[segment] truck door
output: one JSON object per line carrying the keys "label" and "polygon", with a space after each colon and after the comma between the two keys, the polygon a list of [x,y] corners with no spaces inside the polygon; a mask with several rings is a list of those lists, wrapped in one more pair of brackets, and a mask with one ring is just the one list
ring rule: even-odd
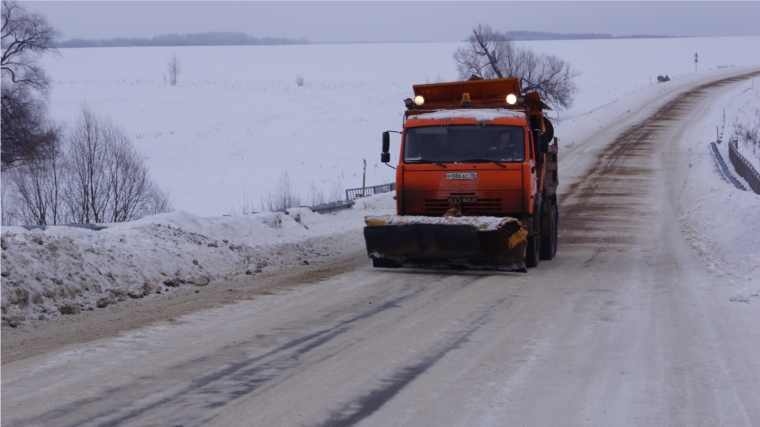
{"label": "truck door", "polygon": [[529,155],[528,159],[530,168],[530,180],[531,186],[530,191],[532,204],[534,196],[537,192],[538,186],[538,172],[536,168],[536,160],[534,135],[533,132],[526,132],[529,136]]}

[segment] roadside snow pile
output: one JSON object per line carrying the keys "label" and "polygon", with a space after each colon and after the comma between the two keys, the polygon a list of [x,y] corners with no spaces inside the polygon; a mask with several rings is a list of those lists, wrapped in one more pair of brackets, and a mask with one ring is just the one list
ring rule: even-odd
{"label": "roadside snow pile", "polygon": [[755,285],[753,286],[749,286],[738,290],[733,293],[729,300],[735,302],[750,302],[750,297],[756,297],[760,296],[760,285]]}
{"label": "roadside snow pile", "polygon": [[365,214],[390,214],[396,206],[391,192],[356,201],[352,209],[334,214],[321,215],[304,208],[289,209],[286,213],[263,213],[237,217],[202,218],[186,212],[178,212],[147,217],[133,222],[107,225],[106,229],[99,231],[67,227],[52,227],[28,231],[20,227],[4,227],[2,234],[2,320],[13,327],[28,318],[43,318],[101,308],[129,298],[157,297],[165,288],[184,285],[205,286],[217,279],[314,262],[356,247],[360,243]]}

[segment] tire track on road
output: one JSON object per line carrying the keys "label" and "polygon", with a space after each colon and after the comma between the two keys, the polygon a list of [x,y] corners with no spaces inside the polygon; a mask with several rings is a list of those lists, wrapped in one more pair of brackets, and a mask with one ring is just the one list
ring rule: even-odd
{"label": "tire track on road", "polygon": [[508,309],[512,304],[511,300],[501,299],[492,304],[482,315],[477,318],[466,328],[460,331],[417,363],[403,367],[388,377],[380,380],[380,386],[361,396],[344,404],[339,410],[333,411],[333,415],[328,419],[314,427],[345,427],[354,425],[369,417],[397,395],[408,385],[425,373],[450,352],[461,348],[463,344],[467,343],[472,335],[478,331],[483,325],[487,324],[494,311]]}
{"label": "tire track on road", "polygon": [[[9,426],[42,425],[61,426],[115,426],[131,424],[146,425],[202,425],[220,414],[220,410],[227,405],[277,384],[307,366],[315,365],[341,352],[342,348],[330,348],[319,354],[313,354],[366,320],[382,314],[391,309],[402,308],[405,304],[430,291],[430,287],[451,277],[442,276],[431,284],[428,277],[420,276],[417,286],[403,286],[409,290],[401,295],[390,293],[383,302],[356,310],[347,317],[341,308],[320,316],[322,320],[333,324],[289,340],[261,354],[239,360],[245,349],[256,347],[262,336],[258,335],[251,339],[221,348],[209,355],[167,368],[162,375],[138,377],[134,383],[105,390],[96,397],[81,399],[34,417],[8,423]],[[484,277],[477,276],[458,276],[456,285],[445,290],[442,298]],[[149,390],[157,378],[193,378],[189,381],[181,381],[172,386],[163,385],[161,389]],[[310,319],[293,320],[295,325],[314,325]],[[239,359],[214,367],[215,361]],[[408,284],[408,278],[399,276],[395,279]],[[401,321],[409,314],[401,314],[394,320]],[[434,304],[437,297],[423,304]],[[353,345],[353,341],[337,345]],[[107,412],[103,407],[111,407]]]}

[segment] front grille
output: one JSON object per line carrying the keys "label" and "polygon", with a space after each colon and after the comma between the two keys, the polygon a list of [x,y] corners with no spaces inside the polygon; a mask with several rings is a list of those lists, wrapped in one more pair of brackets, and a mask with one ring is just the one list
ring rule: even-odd
{"label": "front grille", "polygon": [[[498,215],[502,212],[501,199],[480,199],[475,203],[461,203],[461,210],[464,215]],[[438,216],[442,215],[451,207],[447,199],[425,199],[425,215]]]}

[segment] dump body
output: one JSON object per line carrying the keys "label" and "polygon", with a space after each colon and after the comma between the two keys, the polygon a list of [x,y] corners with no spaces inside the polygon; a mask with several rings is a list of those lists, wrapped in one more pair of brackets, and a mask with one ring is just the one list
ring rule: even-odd
{"label": "dump body", "polygon": [[[556,143],[549,145],[553,130],[541,111],[547,107],[534,95],[521,96],[516,78],[422,85],[414,86],[417,104],[408,99],[396,177],[397,220],[367,218],[365,231],[368,253],[377,267],[465,268],[522,271],[536,264],[539,256],[551,258],[556,250]],[[472,224],[479,221],[498,225],[488,228],[478,228]],[[383,161],[389,158],[384,141]],[[554,247],[540,249],[542,242]]]}

